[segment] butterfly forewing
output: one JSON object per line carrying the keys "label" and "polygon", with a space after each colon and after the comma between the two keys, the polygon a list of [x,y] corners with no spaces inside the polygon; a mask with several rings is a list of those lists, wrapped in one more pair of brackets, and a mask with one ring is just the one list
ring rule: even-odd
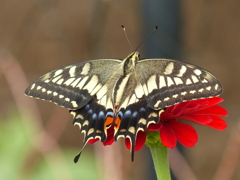
{"label": "butterfly forewing", "polygon": [[36,80],[26,89],[25,94],[29,96],[53,102],[60,106],[70,109],[78,109],[82,107],[88,103],[92,98],[107,82],[120,67],[121,60],[111,59],[103,59],[99,60],[95,60],[83,62],[76,64],[71,65],[60,68],[47,73]]}
{"label": "butterfly forewing", "polygon": [[165,59],[145,59],[139,61],[135,69],[135,73],[144,88],[144,94],[150,107],[154,109],[159,109],[167,107],[186,100],[192,100],[211,97],[220,95],[222,92],[222,88],[221,84],[217,78],[205,69],[189,64],[173,60]]}

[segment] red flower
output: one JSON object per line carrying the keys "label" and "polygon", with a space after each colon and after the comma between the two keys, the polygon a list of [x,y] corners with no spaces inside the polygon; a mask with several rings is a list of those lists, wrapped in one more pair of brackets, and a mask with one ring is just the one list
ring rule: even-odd
{"label": "red flower", "polygon": [[[193,147],[198,140],[198,135],[194,128],[190,125],[180,122],[180,120],[191,122],[203,125],[212,128],[219,130],[224,130],[227,126],[226,122],[220,117],[227,116],[227,111],[223,108],[217,105],[223,101],[223,99],[219,97],[210,98],[188,101],[184,102],[168,107],[167,107],[165,111],[161,113],[160,118],[160,122],[157,124],[150,124],[148,128],[147,132],[139,131],[137,135],[135,148],[133,149],[136,151],[140,150],[144,145],[146,141],[147,133],[150,131],[159,131],[161,141],[163,145],[170,148],[174,148],[178,140],[182,145],[189,147]],[[112,125],[107,131],[107,140],[102,144],[109,145],[113,143],[114,129]],[[129,138],[125,138],[125,143],[127,148],[131,150],[131,144]],[[93,139],[88,141],[89,143],[93,143],[97,141],[97,139]]]}
{"label": "red flower", "polygon": [[[160,118],[160,122],[157,124],[150,124],[147,131],[160,131],[160,138],[162,143],[166,146],[170,148],[174,148],[178,140],[182,145],[189,147],[193,147],[198,140],[198,136],[195,130],[192,126],[183,123],[178,120],[182,120],[199,124],[219,130],[224,130],[227,126],[226,122],[220,117],[227,116],[227,111],[223,108],[217,105],[224,100],[218,96],[213,98],[209,98],[197,100],[188,101],[177,104],[169,107],[161,114]],[[142,133],[137,135],[137,141],[136,145],[135,150],[139,150],[145,144],[146,136],[147,132],[140,132]],[[126,144],[127,148],[131,148],[130,147],[127,139]]]}

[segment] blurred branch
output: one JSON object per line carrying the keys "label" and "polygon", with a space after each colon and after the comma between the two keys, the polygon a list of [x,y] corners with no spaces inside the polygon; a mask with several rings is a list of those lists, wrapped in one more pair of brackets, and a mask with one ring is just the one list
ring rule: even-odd
{"label": "blurred branch", "polygon": [[182,155],[178,150],[179,149],[175,148],[169,150],[169,155],[170,167],[172,172],[175,176],[177,180],[197,180],[196,176],[195,176],[185,159]]}
{"label": "blurred branch", "polygon": [[235,128],[233,129],[230,137],[226,146],[226,148],[223,154],[223,156],[220,162],[217,170],[213,178],[213,180],[221,180],[232,179],[235,171],[238,166],[239,159],[240,155],[240,120],[238,120],[238,123],[237,123]]}
{"label": "blurred branch", "polygon": [[[63,153],[59,147],[55,138],[59,138],[60,134],[59,133],[52,136],[49,135],[49,132],[54,132],[55,126],[52,125],[55,118],[50,118],[50,121],[48,123],[48,132],[43,127],[42,122],[38,108],[34,100],[33,99],[24,97],[23,93],[28,84],[27,80],[24,73],[21,68],[17,61],[11,54],[11,53],[6,50],[0,50],[0,72],[6,79],[9,85],[10,90],[12,94],[22,118],[23,124],[28,124],[28,115],[32,112],[31,116],[35,122],[36,128],[38,128],[36,137],[29,136],[29,141],[34,148],[27,159],[24,166],[23,170],[28,170],[34,166],[34,164],[29,164],[29,162],[37,162],[37,160],[41,154],[46,160],[52,172],[55,172],[52,165],[52,161],[46,153],[54,150],[59,156],[59,157],[63,163],[61,164],[66,164]],[[72,179],[70,171],[67,165],[64,172],[68,177],[68,179]],[[56,173],[52,173],[56,180],[63,176]],[[59,121],[58,126],[62,127],[61,122],[66,123],[63,121]],[[56,113],[57,114],[60,112]]]}

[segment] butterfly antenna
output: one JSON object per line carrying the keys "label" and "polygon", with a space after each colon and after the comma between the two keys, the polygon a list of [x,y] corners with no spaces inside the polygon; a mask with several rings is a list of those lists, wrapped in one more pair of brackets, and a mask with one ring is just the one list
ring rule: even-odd
{"label": "butterfly antenna", "polygon": [[135,50],[135,53],[141,45],[155,32],[157,31],[158,27],[159,26],[155,26],[154,30],[148,34],[144,40],[140,42],[140,43]]}
{"label": "butterfly antenna", "polygon": [[125,38],[126,38],[128,43],[132,49],[133,51],[133,47],[127,35],[126,29],[123,25],[121,26],[124,32],[125,36]]}

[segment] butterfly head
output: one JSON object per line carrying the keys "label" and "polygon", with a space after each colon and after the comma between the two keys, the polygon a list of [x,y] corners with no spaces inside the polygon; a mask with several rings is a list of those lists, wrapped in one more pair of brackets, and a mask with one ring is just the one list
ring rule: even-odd
{"label": "butterfly head", "polygon": [[133,52],[126,57],[123,62],[124,66],[124,74],[128,74],[132,72],[136,64],[140,57],[140,53],[136,51]]}
{"label": "butterfly head", "polygon": [[129,58],[130,58],[134,61],[136,62],[137,61],[140,59],[140,53],[137,51],[132,52],[129,56]]}

